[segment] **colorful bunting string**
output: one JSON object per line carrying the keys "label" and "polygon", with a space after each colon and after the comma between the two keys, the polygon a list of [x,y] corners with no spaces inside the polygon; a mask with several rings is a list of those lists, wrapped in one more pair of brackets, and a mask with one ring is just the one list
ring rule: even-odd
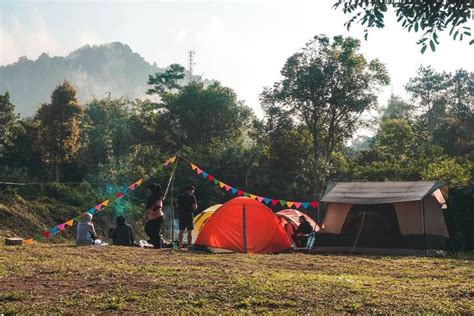
{"label": "colorful bunting string", "polygon": [[[31,245],[35,241],[41,241],[50,237],[65,229],[67,227],[71,227],[82,219],[79,215],[75,217],[44,231],[40,235],[36,235],[31,238],[23,240],[23,245]],[[108,199],[87,210],[88,213],[93,214],[100,211],[114,203],[119,200],[142,184],[143,180],[144,179],[140,179],[126,187],[120,191],[114,194],[115,199],[112,202]],[[176,160],[176,156],[173,156],[166,161],[162,166],[167,166],[171,163],[174,163]]]}
{"label": "colorful bunting string", "polygon": [[220,188],[233,195],[249,197],[267,205],[277,206],[278,204],[282,207],[294,208],[299,209],[301,208],[308,209],[309,207],[314,208],[318,208],[318,201],[289,201],[264,197],[249,193],[234,187],[223,182],[219,180],[214,176],[199,168],[196,164],[190,163],[191,167],[198,175],[212,183]]}

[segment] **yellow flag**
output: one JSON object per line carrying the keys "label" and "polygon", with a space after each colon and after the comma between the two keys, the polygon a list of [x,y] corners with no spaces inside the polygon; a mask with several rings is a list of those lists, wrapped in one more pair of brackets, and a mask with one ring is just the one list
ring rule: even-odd
{"label": "yellow flag", "polygon": [[191,164],[191,166],[192,170],[196,170],[197,168],[197,166],[193,164]]}
{"label": "yellow flag", "polygon": [[105,206],[104,207],[108,206],[109,202],[109,200],[106,200],[102,202],[101,205]]}
{"label": "yellow flag", "polygon": [[256,199],[256,195],[251,194],[248,196],[252,199]]}
{"label": "yellow flag", "polygon": [[176,159],[176,156],[172,156],[174,157],[171,157],[168,161],[172,163],[174,163]]}
{"label": "yellow flag", "polygon": [[144,179],[139,179],[139,180],[135,182],[136,186],[140,186],[142,184],[143,180]]}
{"label": "yellow flag", "polygon": [[74,220],[72,219],[69,220],[64,223],[64,224],[68,226],[73,226]]}
{"label": "yellow flag", "polygon": [[294,204],[294,202],[288,202],[286,203],[289,208],[291,208]]}
{"label": "yellow flag", "polygon": [[26,245],[31,245],[33,243],[33,239],[31,238],[29,239],[23,240],[23,242],[22,243]]}
{"label": "yellow flag", "polygon": [[220,181],[219,183],[219,187],[222,188],[224,188],[226,184],[225,183]]}

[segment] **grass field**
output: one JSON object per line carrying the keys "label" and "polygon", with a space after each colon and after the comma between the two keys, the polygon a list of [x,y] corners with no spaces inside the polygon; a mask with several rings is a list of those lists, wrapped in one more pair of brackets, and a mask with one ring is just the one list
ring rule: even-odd
{"label": "grass field", "polygon": [[213,311],[232,312],[238,311],[259,312],[305,312],[422,313],[474,313],[474,260],[470,258],[458,259],[403,257],[393,257],[286,254],[274,255],[206,254],[180,251],[111,247],[76,247],[68,245],[35,245],[26,247],[10,247],[0,246],[0,313],[25,313],[58,312],[66,313],[89,312],[209,312]]}

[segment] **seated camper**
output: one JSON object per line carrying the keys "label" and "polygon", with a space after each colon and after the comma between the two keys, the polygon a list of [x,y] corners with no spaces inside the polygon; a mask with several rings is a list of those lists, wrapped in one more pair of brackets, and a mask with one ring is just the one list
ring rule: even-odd
{"label": "seated camper", "polygon": [[81,245],[94,245],[97,238],[93,223],[92,222],[92,218],[93,218],[92,214],[88,213],[83,213],[81,216],[81,221],[77,226],[77,234],[76,245],[80,246]]}
{"label": "seated camper", "polygon": [[313,232],[313,228],[309,222],[308,222],[304,216],[300,216],[299,219],[300,224],[294,232],[293,236],[292,236],[295,243],[296,247],[305,247],[307,242],[308,236]]}
{"label": "seated camper", "polygon": [[108,237],[113,239],[113,245],[128,246],[133,246],[134,242],[134,239],[133,230],[131,226],[132,225],[126,224],[126,220],[124,216],[118,216],[116,220],[117,226],[109,231],[109,233]]}

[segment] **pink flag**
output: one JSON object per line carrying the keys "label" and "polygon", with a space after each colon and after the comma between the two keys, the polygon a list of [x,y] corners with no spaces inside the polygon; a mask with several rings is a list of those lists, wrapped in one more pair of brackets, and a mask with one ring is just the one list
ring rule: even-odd
{"label": "pink flag", "polygon": [[103,205],[101,204],[99,204],[95,206],[95,208],[98,212],[99,211],[102,209]]}
{"label": "pink flag", "polygon": [[203,170],[202,170],[199,168],[195,169],[197,170],[197,174],[199,175],[202,174]]}
{"label": "pink flag", "polygon": [[261,202],[265,199],[263,197],[257,196],[257,200],[260,202]]}
{"label": "pink flag", "polygon": [[131,184],[128,188],[128,189],[133,190],[135,189],[136,185],[134,182],[133,184]]}
{"label": "pink flag", "polygon": [[294,202],[294,206],[297,208],[301,208],[300,207],[302,203],[300,202]]}
{"label": "pink flag", "polygon": [[56,226],[59,230],[64,230],[65,226],[65,223],[63,223]]}
{"label": "pink flag", "polygon": [[225,186],[225,190],[227,191],[231,190],[232,187],[226,184]]}

